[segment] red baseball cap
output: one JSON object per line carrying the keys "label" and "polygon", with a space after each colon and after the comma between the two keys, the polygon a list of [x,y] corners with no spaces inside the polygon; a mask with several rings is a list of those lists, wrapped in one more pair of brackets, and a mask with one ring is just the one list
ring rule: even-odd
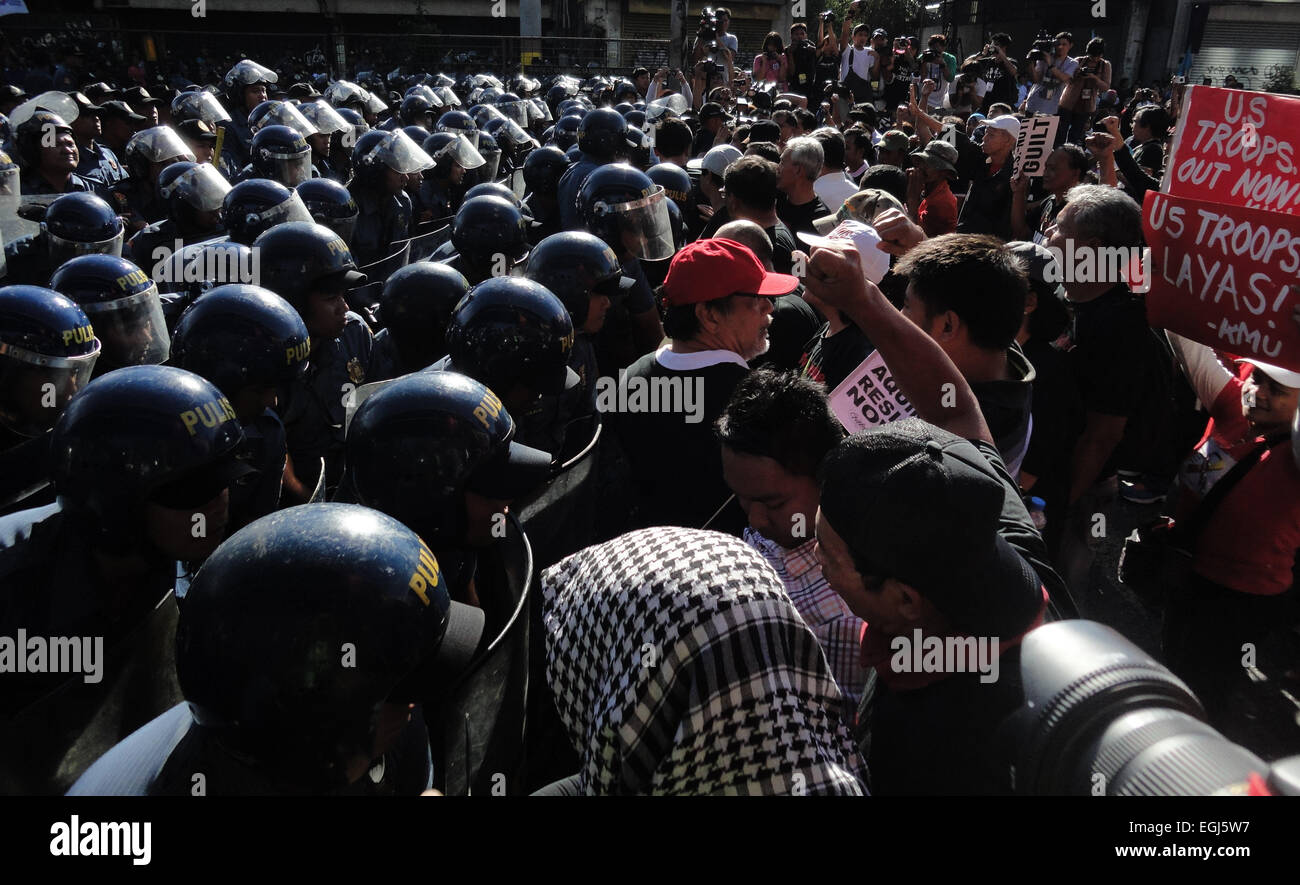
{"label": "red baseball cap", "polygon": [[752,251],[738,242],[721,238],[711,238],[693,242],[682,248],[673,259],[661,289],[664,305],[670,307],[681,306],[717,300],[738,293],[767,297],[774,297],[792,293],[801,283],[795,276],[767,271]]}

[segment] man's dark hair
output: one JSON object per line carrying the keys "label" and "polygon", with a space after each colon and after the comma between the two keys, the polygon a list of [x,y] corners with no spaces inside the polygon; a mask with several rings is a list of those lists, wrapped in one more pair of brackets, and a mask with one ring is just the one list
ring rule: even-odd
{"label": "man's dark hair", "polygon": [[738,453],[771,458],[792,474],[816,478],[822,461],[844,436],[843,428],[830,410],[824,385],[793,372],[763,366],[747,374],[735,388],[730,400],[715,424],[715,434],[722,445]]}
{"label": "man's dark hair", "polygon": [[872,29],[869,25],[863,23],[854,27],[851,35],[855,36],[860,32],[864,32],[870,34]]}
{"label": "man's dark hair", "polygon": [[813,112],[806,109],[800,109],[794,112],[800,128],[804,134],[808,134],[817,127],[817,121],[816,116]]}
{"label": "man's dark hair", "polygon": [[882,190],[897,198],[902,204],[907,205],[907,177],[905,172],[897,166],[887,165],[874,165],[869,167],[860,184],[861,189],[874,188]]}
{"label": "man's dark hair", "polygon": [[1072,33],[1067,31],[1064,31],[1057,33],[1054,39],[1055,41],[1066,40],[1072,45],[1074,44],[1074,39]]}
{"label": "man's dark hair", "polygon": [[1056,149],[1064,152],[1068,159],[1069,166],[1077,172],[1081,180],[1084,175],[1090,170],[1093,164],[1093,157],[1088,151],[1074,143],[1066,142]]}
{"label": "man's dark hair", "polygon": [[996,237],[971,234],[947,234],[925,241],[902,257],[894,269],[896,274],[907,278],[913,292],[924,304],[927,320],[951,309],[967,325],[972,344],[986,350],[1000,350],[1009,347],[1019,330],[1023,319],[1028,286],[1024,267],[1010,250]]}
{"label": "man's dark hair", "polygon": [[1091,38],[1086,46],[1086,54],[1090,56],[1100,56],[1105,54],[1105,44],[1103,39],[1099,37]]}
{"label": "man's dark hair", "polygon": [[747,124],[740,125],[734,130],[732,138],[733,142],[739,141],[743,143],[749,136],[751,131],[751,126]]}
{"label": "man's dark hair", "polygon": [[649,72],[647,68],[643,67],[636,67],[633,71],[631,76],[634,80],[639,77],[644,76],[649,76]]}
{"label": "man's dark hair", "polygon": [[714,12],[715,17],[725,16],[729,19],[732,18],[732,13],[727,7],[717,7]]}
{"label": "man's dark hair", "polygon": [[780,162],[781,151],[778,145],[774,142],[762,141],[756,142],[751,140],[745,151],[745,156],[757,156],[776,164]]}
{"label": "man's dark hair", "polygon": [[1005,32],[996,32],[990,38],[990,42],[996,44],[1005,48],[1010,46],[1012,41],[1010,35]]}
{"label": "man's dark hair", "polygon": [[877,157],[875,149],[870,136],[864,127],[854,126],[845,131],[844,136],[846,147],[851,143],[855,149],[861,149],[868,166],[875,165]]}
{"label": "man's dark hair", "polygon": [[1169,114],[1160,106],[1144,106],[1137,110],[1133,118],[1133,123],[1139,123],[1149,129],[1154,139],[1163,139],[1167,134],[1171,123]]}
{"label": "man's dark hair", "polygon": [[693,143],[694,137],[689,126],[681,120],[670,118],[661,124],[655,134],[656,149],[660,156],[677,156],[684,153],[689,153]]}
{"label": "man's dark hair", "polygon": [[[702,331],[696,312],[696,304],[663,307],[662,296],[659,300],[661,317],[665,335],[674,340],[688,341],[693,339]],[[709,306],[724,315],[731,313],[735,306],[735,294],[708,303]]]}
{"label": "man's dark hair", "polygon": [[942,33],[931,34],[928,40],[929,45],[939,44],[942,47],[946,47],[946,38]]}
{"label": "man's dark hair", "polygon": [[838,171],[844,168],[845,140],[843,135],[835,130],[823,128],[815,131],[813,135],[822,145],[824,157],[824,167]]}
{"label": "man's dark hair", "polygon": [[778,191],[778,165],[758,156],[743,156],[728,167],[725,177],[725,192],[746,207],[757,212],[767,212],[775,207]]}

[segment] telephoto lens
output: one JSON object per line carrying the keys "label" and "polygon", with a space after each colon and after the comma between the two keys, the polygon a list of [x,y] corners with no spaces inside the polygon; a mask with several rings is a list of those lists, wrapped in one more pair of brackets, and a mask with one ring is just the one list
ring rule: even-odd
{"label": "telephoto lens", "polygon": [[1250,776],[1268,777],[1269,766],[1249,751],[1232,743],[1203,721],[1205,712],[1188,687],[1169,670],[1111,628],[1093,621],[1071,620],[1044,625],[1027,635],[1022,645],[1020,666],[1026,704],[1007,721],[1014,735],[1013,790],[1023,795],[1203,795],[1247,793]]}

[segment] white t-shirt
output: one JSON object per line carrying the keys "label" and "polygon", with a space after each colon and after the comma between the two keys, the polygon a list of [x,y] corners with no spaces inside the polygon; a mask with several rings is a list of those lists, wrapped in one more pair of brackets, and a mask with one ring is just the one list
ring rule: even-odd
{"label": "white t-shirt", "polygon": [[871,70],[875,63],[877,53],[868,46],[858,50],[850,44],[842,53],[840,79],[842,83],[848,73],[851,59],[852,69],[864,80],[871,80]]}

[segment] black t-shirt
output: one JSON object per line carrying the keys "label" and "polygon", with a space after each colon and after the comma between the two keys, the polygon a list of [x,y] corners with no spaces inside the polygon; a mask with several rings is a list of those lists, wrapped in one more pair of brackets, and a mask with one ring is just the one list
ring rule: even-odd
{"label": "black t-shirt", "polygon": [[773,227],[764,228],[773,247],[773,265],[775,272],[790,274],[793,267],[793,254],[799,247],[791,230],[782,222],[778,221]]}
{"label": "black t-shirt", "polygon": [[1172,420],[1172,353],[1147,323],[1144,302],[1121,284],[1090,302],[1074,303],[1072,338],[1073,347],[1068,354],[1084,411],[1128,418],[1122,440],[1097,478],[1107,478],[1120,464],[1136,468],[1149,461],[1162,438],[1166,425]]}
{"label": "black t-shirt", "polygon": [[1083,427],[1083,417],[1078,388],[1072,377],[1068,353],[1054,347],[1050,341],[1032,338],[1024,346],[1024,353],[1035,369],[1034,394],[1032,402],[1033,430],[1028,451],[1022,465],[1023,471],[1038,478],[1031,493],[1048,503],[1050,528],[1055,505],[1064,504],[1068,489],[1070,465],[1074,443]]}
{"label": "black t-shirt", "polygon": [[792,64],[789,76],[789,85],[794,90],[806,94],[812,87],[816,79],[817,57],[816,47],[809,41],[805,40],[800,43],[792,44],[787,52]]}
{"label": "black t-shirt", "polygon": [[825,384],[828,392],[832,391],[876,349],[864,332],[852,323],[832,336],[829,332],[830,326],[827,322],[815,337],[808,341],[799,362],[800,374]]}
{"label": "black t-shirt", "polygon": [[[985,96],[985,107],[998,102],[1003,102],[1014,108],[1018,106],[1018,87],[1016,73],[1009,73],[997,58],[993,57],[978,62],[977,76],[991,84]],[[1017,70],[1016,62],[1009,58],[1013,71]]]}
{"label": "black t-shirt", "polygon": [[[630,467],[632,489],[639,511],[635,519],[636,526],[669,525],[701,528],[731,495],[722,475],[720,447],[713,433],[713,424],[726,405],[736,385],[750,369],[735,362],[721,362],[693,369],[680,370],[667,369],[652,352],[632,363],[624,379],[628,392],[626,407],[612,410],[598,398],[597,403],[614,429]],[[675,403],[684,407],[689,395],[691,408],[674,407],[674,399],[656,405],[647,393],[639,408],[632,398],[638,385],[647,392],[654,387],[649,381],[658,381],[661,392],[666,379],[677,392]],[[730,513],[725,521],[715,520],[710,528],[737,533],[744,527],[743,512],[731,507],[740,518]]]}
{"label": "black t-shirt", "polygon": [[767,352],[750,362],[751,368],[766,365],[781,369],[790,370],[798,369],[805,345],[822,324],[822,319],[810,304],[797,292],[774,299],[774,308],[770,318],[771,324],[768,330],[769,348]]}
{"label": "black t-shirt", "polygon": [[971,383],[971,387],[1004,463],[1018,473],[1028,445],[1033,385],[1035,378],[1034,369],[1018,346],[1013,344],[1008,353],[1009,368],[1013,377],[1009,380]]}
{"label": "black t-shirt", "polygon": [[1009,242],[1012,238],[1010,221],[1012,200],[1010,185],[1011,175],[1011,164],[1008,160],[996,174],[989,175],[985,166],[985,177],[974,181],[961,208],[956,229],[958,233],[991,234]]}
{"label": "black t-shirt", "polygon": [[812,221],[817,218],[831,214],[823,202],[817,197],[806,203],[796,205],[790,202],[785,194],[778,194],[776,209],[779,219],[788,227],[791,232],[796,234],[800,232],[817,233]]}

